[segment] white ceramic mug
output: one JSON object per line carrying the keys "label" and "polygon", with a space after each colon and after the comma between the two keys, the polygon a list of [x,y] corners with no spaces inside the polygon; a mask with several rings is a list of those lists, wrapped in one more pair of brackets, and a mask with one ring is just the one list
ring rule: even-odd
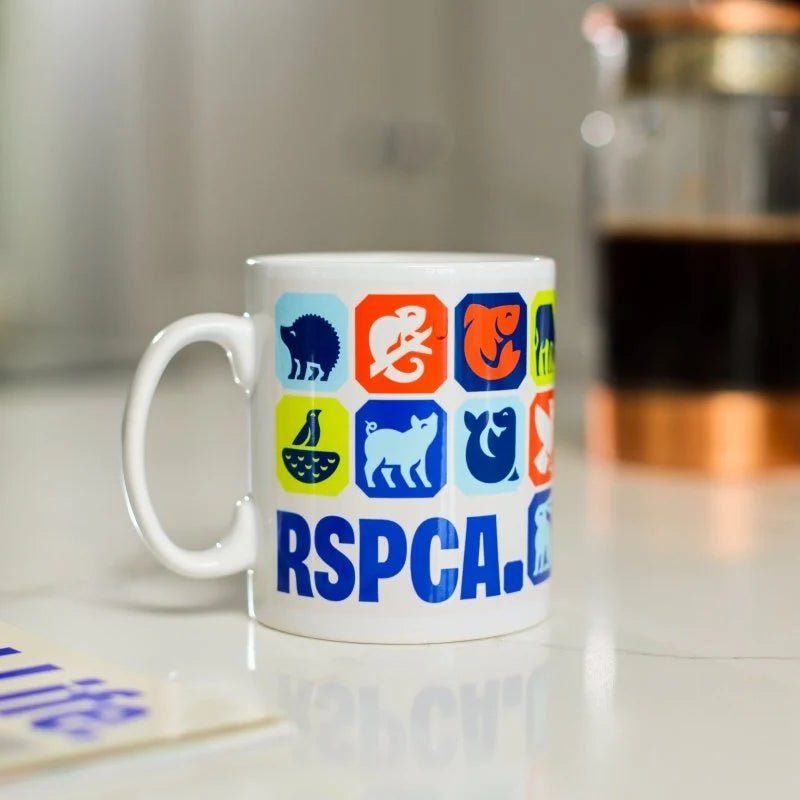
{"label": "white ceramic mug", "polygon": [[[176,321],[155,337],[139,364],[130,392],[123,430],[123,469],[129,510],[145,542],[163,564],[183,575],[208,578],[252,570],[252,610],[257,620],[273,628],[313,637],[359,642],[424,643],[488,637],[524,628],[545,619],[549,606],[551,487],[553,448],[555,265],[549,258],[484,254],[410,253],[341,253],[258,257],[247,261],[246,315],[202,314]],[[204,551],[186,551],[172,542],[158,520],[146,484],[144,446],[149,407],[160,378],[171,358],[182,348],[197,341],[212,341],[226,349],[236,380],[247,396],[250,418],[250,486],[238,505],[233,525],[216,546]]]}

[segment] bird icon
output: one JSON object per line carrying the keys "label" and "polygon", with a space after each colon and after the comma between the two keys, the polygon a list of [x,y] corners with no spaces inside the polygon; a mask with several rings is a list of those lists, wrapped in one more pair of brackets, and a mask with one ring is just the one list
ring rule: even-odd
{"label": "bird icon", "polygon": [[318,409],[310,409],[307,413],[305,422],[292,442],[293,445],[298,446],[316,447],[319,441],[321,433],[318,417],[322,410]]}
{"label": "bird icon", "polygon": [[533,460],[536,471],[543,475],[547,474],[552,467],[553,457],[554,431],[552,399],[548,404],[549,409],[545,409],[542,405],[536,405],[534,415],[535,429],[541,445]]}
{"label": "bird icon", "polygon": [[304,484],[318,484],[324,482],[337,472],[342,458],[337,452],[317,449],[321,436],[319,417],[322,409],[312,409],[307,411],[305,420],[290,446],[282,448],[281,455],[282,467],[298,482]]}

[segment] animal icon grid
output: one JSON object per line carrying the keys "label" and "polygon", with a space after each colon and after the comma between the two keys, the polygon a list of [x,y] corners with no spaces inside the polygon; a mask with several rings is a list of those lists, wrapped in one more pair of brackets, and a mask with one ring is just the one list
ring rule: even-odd
{"label": "animal icon grid", "polygon": [[[555,354],[555,293],[546,290],[525,301],[519,293],[470,293],[452,308],[431,294],[373,294],[365,296],[352,311],[334,294],[288,292],[277,300],[275,312],[275,367],[286,394],[276,406],[276,462],[279,481],[288,492],[336,495],[354,481],[369,498],[433,498],[450,479],[466,494],[495,494],[533,485],[538,493],[552,481]],[[467,401],[449,414],[431,398],[448,378],[456,380],[467,393]],[[330,395],[353,378],[369,395],[379,395],[356,410],[346,408]],[[519,387],[528,375],[537,391],[528,408],[506,393]],[[454,474],[447,476],[448,436],[455,451]],[[448,376],[448,361],[452,351],[452,374]],[[449,329],[452,310],[452,337]]]}

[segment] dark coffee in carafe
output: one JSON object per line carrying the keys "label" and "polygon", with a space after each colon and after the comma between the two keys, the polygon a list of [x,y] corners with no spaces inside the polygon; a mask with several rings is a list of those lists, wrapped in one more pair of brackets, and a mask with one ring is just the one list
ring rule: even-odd
{"label": "dark coffee in carafe", "polygon": [[792,391],[800,388],[800,216],[779,217],[705,218],[694,221],[665,218],[605,220],[598,229],[598,242],[601,326],[601,378],[608,386],[621,389],[643,389]]}

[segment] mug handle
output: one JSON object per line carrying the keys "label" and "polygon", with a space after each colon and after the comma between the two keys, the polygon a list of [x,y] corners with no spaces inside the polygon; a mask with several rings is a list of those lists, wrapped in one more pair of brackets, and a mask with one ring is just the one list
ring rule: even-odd
{"label": "mug handle", "polygon": [[139,362],[130,390],[124,415],[122,448],[123,478],[129,513],[144,542],[163,565],[187,577],[206,578],[227,576],[253,567],[256,559],[257,535],[257,513],[251,498],[246,496],[237,502],[233,523],[230,528],[216,545],[205,550],[191,551],[177,546],[163,529],[152,502],[147,483],[145,461],[145,440],[150,407],[158,384],[168,364],[181,349],[195,342],[214,342],[225,350],[232,368],[234,381],[249,395],[254,387],[257,374],[257,348],[255,325],[250,317],[208,313],[189,316],[174,322],[155,336]]}

